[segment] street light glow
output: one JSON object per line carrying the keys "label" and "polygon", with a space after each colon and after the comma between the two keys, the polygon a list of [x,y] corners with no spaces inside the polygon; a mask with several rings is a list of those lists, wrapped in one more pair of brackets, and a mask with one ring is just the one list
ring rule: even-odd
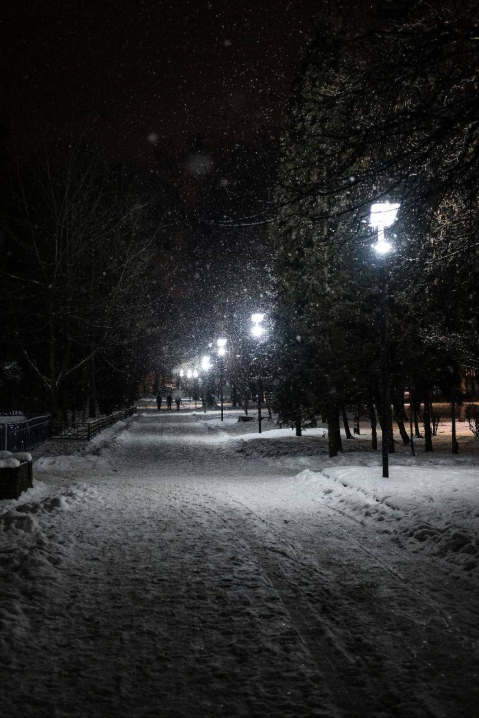
{"label": "street light glow", "polygon": [[265,330],[260,324],[256,324],[252,327],[251,331],[252,335],[258,338],[262,336],[264,334]]}
{"label": "street light glow", "polygon": [[382,202],[384,203],[376,203],[371,205],[370,218],[370,226],[377,229],[377,242],[373,247],[377,254],[381,255],[385,255],[392,250],[392,246],[385,238],[384,229],[394,224],[400,204],[396,203]]}
{"label": "street light glow", "polygon": [[193,376],[195,379],[198,378],[199,374],[197,369],[195,369],[193,373]]}
{"label": "street light glow", "polygon": [[382,202],[384,203],[376,203],[371,205],[370,218],[370,226],[376,228],[385,228],[391,226],[396,221],[397,212],[401,205],[397,203]]}
{"label": "street light glow", "polygon": [[192,370],[190,369],[188,369],[186,374],[187,378],[191,378],[192,376]]}
{"label": "street light glow", "polygon": [[223,357],[225,355],[226,351],[226,347],[227,339],[225,338],[218,338],[217,341],[217,347],[218,345],[217,353],[219,357]]}
{"label": "street light glow", "polygon": [[211,367],[210,357],[208,355],[204,355],[202,358],[201,363],[201,369],[204,371],[208,371]]}
{"label": "street light glow", "polygon": [[373,248],[377,254],[381,255],[385,255],[391,251],[392,249],[392,245],[383,238],[382,239],[378,239],[377,243],[373,245]]}
{"label": "street light glow", "polygon": [[252,335],[256,338],[260,338],[265,332],[265,330],[261,323],[264,319],[265,314],[261,313],[255,313],[251,315],[251,321],[253,322],[253,326],[251,330]]}
{"label": "street light glow", "polygon": [[264,317],[265,315],[261,313],[255,313],[251,315],[251,321],[255,324],[261,323],[264,319]]}

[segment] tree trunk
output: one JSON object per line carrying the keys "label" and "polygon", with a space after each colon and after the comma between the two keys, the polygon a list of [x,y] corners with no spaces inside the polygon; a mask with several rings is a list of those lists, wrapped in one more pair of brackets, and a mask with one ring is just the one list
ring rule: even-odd
{"label": "tree trunk", "polygon": [[454,385],[452,385],[451,392],[451,418],[452,440],[452,454],[459,454],[459,449],[457,440],[456,435],[456,413],[455,390]]}
{"label": "tree trunk", "polygon": [[377,439],[377,423],[376,414],[374,406],[373,401],[369,401],[367,406],[371,427],[371,445],[373,450],[377,450],[378,446]]}
{"label": "tree trunk", "polygon": [[388,431],[387,435],[388,443],[388,453],[395,453],[395,445],[394,440],[392,414],[391,405],[389,404],[386,408],[386,413],[388,424],[387,431]]}
{"label": "tree trunk", "polygon": [[379,423],[382,433],[387,430],[388,449],[388,453],[395,453],[395,446],[392,428],[391,413],[391,406],[386,407],[386,415],[387,427],[383,427],[381,395],[373,386],[372,395],[374,398],[374,402],[376,406]]}
{"label": "tree trunk", "polygon": [[361,408],[362,407],[358,406],[355,411],[354,420],[354,424],[353,433],[357,435],[360,435],[360,422]]}
{"label": "tree trunk", "polygon": [[56,384],[52,383],[50,387],[50,408],[51,416],[53,421],[60,421],[61,417],[58,399],[58,392]]}
{"label": "tree trunk", "polygon": [[301,415],[300,413],[296,416],[295,423],[295,433],[297,437],[301,437],[302,435],[302,424]]}
{"label": "tree trunk", "polygon": [[412,401],[412,390],[410,387],[409,392],[410,403],[409,406],[409,412],[410,434],[410,443],[412,457],[416,455],[414,444],[414,433],[413,428],[414,418],[414,411]]}
{"label": "tree trunk", "polygon": [[420,431],[418,419],[418,414],[420,411],[420,405],[417,400],[415,392],[412,392],[410,402],[411,400],[411,407],[413,414],[414,425],[415,433],[415,438],[422,438]]}
{"label": "tree trunk", "polygon": [[329,456],[333,457],[337,456],[338,452],[342,450],[342,445],[340,432],[339,411],[337,407],[329,407],[327,416],[328,432],[328,440]]}
{"label": "tree trunk", "polygon": [[60,421],[61,419],[59,404],[58,389],[56,381],[56,354],[55,331],[53,315],[52,316],[53,308],[51,305],[50,309],[49,326],[49,378],[50,400],[50,408],[51,416],[54,421]]}
{"label": "tree trunk", "polygon": [[425,447],[425,452],[433,452],[432,435],[431,423],[430,410],[430,390],[428,385],[425,391],[424,404],[424,408],[423,421],[424,425]]}
{"label": "tree trunk", "polygon": [[348,439],[352,439],[353,437],[351,433],[347,416],[345,407],[343,406],[342,405],[341,410],[342,418],[345,431],[346,438]]}
{"label": "tree trunk", "polygon": [[96,383],[95,360],[93,353],[90,359],[89,392],[89,418],[96,418],[96,402],[97,398],[96,393]]}
{"label": "tree trunk", "polygon": [[409,445],[410,440],[404,425],[405,418],[404,405],[404,391],[402,388],[399,396],[398,390],[394,389],[392,393],[392,399],[394,410],[394,417],[399,429],[400,434],[404,445]]}

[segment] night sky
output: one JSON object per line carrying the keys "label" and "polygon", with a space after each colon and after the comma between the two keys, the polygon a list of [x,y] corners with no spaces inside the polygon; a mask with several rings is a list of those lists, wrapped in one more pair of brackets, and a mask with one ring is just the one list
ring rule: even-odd
{"label": "night sky", "polygon": [[2,13],[3,51],[1,80],[4,114],[2,124],[22,139],[45,135],[54,136],[73,124],[86,132],[94,131],[112,158],[130,157],[148,163],[155,146],[180,152],[198,133],[216,144],[235,138],[247,142],[279,124],[299,52],[322,4],[313,0],[280,0],[265,2],[129,0],[102,0],[98,2],[53,0],[38,2],[29,1],[11,3]]}

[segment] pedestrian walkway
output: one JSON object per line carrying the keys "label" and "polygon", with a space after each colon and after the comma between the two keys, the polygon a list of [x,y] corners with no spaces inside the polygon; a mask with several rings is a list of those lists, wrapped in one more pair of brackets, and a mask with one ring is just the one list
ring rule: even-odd
{"label": "pedestrian walkway", "polygon": [[[421,566],[405,564],[404,555],[368,525],[361,526],[348,513],[336,511],[319,502],[316,488],[280,463],[247,459],[219,421],[189,412],[159,412],[147,407],[108,443],[83,456],[59,457],[45,462],[37,498],[10,515],[23,524],[24,558],[13,568],[4,552],[1,565],[12,581],[2,589],[0,614],[4,622],[1,668],[10,676],[1,693],[3,715],[10,717],[61,718],[232,718],[248,716],[274,718],[414,716],[466,716],[477,696],[471,673],[475,670],[468,648],[447,624],[440,596],[421,579]],[[467,600],[456,585],[455,600],[465,609]],[[448,675],[448,685],[437,681],[438,671]],[[443,700],[446,713],[438,711]]]}

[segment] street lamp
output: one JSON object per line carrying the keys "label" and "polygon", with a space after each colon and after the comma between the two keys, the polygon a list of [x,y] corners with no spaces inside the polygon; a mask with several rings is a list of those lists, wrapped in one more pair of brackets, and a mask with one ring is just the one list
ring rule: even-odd
{"label": "street lamp", "polygon": [[[204,373],[208,372],[211,367],[211,361],[209,355],[203,355],[201,362],[201,368]],[[204,413],[206,413],[206,406],[205,387],[203,381],[202,388],[202,401],[203,405]]]}
{"label": "street lamp", "polygon": [[[256,339],[260,339],[265,334],[265,329],[262,325],[264,318],[264,314],[258,313],[251,314],[251,320],[253,324],[251,329],[251,333]],[[257,400],[258,416],[258,432],[262,434],[262,412],[261,408],[262,388],[262,381],[260,371],[258,374]]]}
{"label": "street lamp", "polygon": [[197,397],[196,399],[198,392],[198,381],[199,373],[197,369],[195,368],[191,373],[191,375],[193,379],[193,386],[191,391],[191,386],[190,389],[190,399],[193,399],[194,403],[194,407],[196,411],[197,405]]}
{"label": "street lamp", "polygon": [[219,358],[220,366],[220,392],[221,414],[221,421],[223,421],[224,406],[223,393],[224,366],[224,357],[226,352],[226,348],[227,338],[217,338],[217,353]]}
{"label": "street lamp", "polygon": [[387,295],[387,277],[386,266],[388,253],[392,250],[392,246],[385,238],[384,230],[394,224],[400,205],[387,202],[376,203],[371,206],[370,219],[370,226],[377,229],[377,242],[373,247],[380,258],[379,267],[380,311],[381,368],[381,389],[382,441],[382,459],[383,477],[389,477],[388,441],[390,430],[390,408],[389,385],[388,354],[388,318]]}
{"label": "street lamp", "polygon": [[259,338],[265,333],[265,329],[262,325],[264,318],[264,314],[259,313],[251,314],[251,319],[253,326],[251,332],[254,337]]}

